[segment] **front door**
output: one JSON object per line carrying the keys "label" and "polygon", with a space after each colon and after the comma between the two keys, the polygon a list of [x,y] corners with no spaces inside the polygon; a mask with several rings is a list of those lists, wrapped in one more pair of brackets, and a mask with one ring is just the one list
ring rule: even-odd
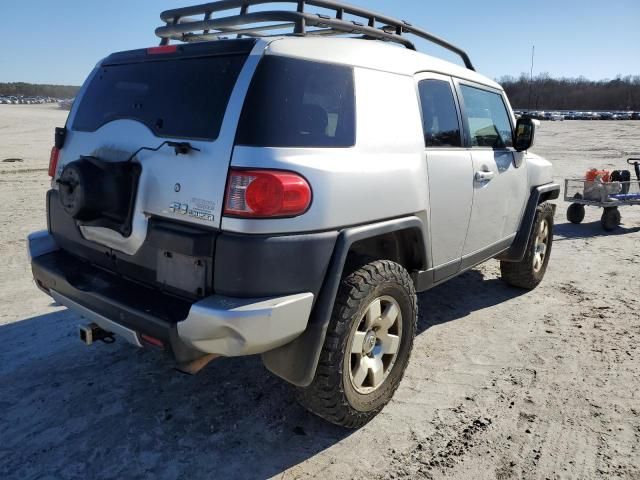
{"label": "front door", "polygon": [[512,121],[502,92],[460,82],[458,86],[461,98],[464,124],[468,135],[473,167],[473,206],[467,235],[463,250],[463,268],[479,262],[509,246],[518,229],[525,204],[529,193],[527,187],[528,183],[526,167],[523,163],[522,154],[513,149]]}

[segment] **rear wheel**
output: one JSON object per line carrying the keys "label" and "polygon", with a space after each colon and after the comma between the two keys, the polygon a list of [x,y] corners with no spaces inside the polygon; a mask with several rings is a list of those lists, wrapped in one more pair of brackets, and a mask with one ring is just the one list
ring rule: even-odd
{"label": "rear wheel", "polygon": [[583,204],[573,203],[568,207],[567,212],[567,217],[568,221],[574,224],[580,224],[584,220],[585,214],[585,208]]}
{"label": "rear wheel", "polygon": [[620,225],[621,221],[621,215],[617,207],[609,207],[604,209],[601,219],[601,223],[603,228],[607,231],[612,231]]}
{"label": "rear wheel", "polygon": [[417,318],[416,296],[413,283],[407,271],[396,263],[385,260],[377,260],[366,264],[342,279],[314,380],[308,387],[297,389],[300,403],[312,412],[333,423],[350,428],[357,428],[368,422],[390,401],[402,378],[412,350]]}
{"label": "rear wheel", "polygon": [[522,261],[518,262],[513,262],[501,261],[500,265],[502,279],[507,283],[513,286],[526,289],[533,289],[541,282],[545,274],[550,256],[553,240],[554,212],[552,204],[542,203],[537,209],[533,227],[528,242],[525,255]]}

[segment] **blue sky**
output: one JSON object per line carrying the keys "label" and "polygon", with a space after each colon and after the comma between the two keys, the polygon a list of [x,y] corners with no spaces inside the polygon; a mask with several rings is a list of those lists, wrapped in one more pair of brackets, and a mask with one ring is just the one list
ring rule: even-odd
{"label": "blue sky", "polygon": [[[353,4],[405,19],[466,49],[479,72],[494,78],[504,75],[518,75],[529,70],[531,47],[535,43],[536,53],[534,73],[547,72],[553,76],[584,76],[591,79],[613,78],[617,75],[640,75],[640,0],[536,0],[521,2],[510,0],[460,0],[453,2],[438,0],[406,1],[348,0]],[[0,50],[0,82],[13,81],[79,85],[98,60],[111,52],[155,45],[157,40],[152,31],[160,25],[159,14],[161,10],[197,3],[189,0],[0,0],[3,46]],[[422,48],[432,54],[438,50]]]}

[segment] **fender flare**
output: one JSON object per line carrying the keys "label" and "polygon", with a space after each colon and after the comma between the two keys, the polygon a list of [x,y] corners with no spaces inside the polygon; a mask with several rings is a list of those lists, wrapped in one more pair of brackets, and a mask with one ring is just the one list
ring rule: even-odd
{"label": "fender flare", "polygon": [[335,300],[342,277],[343,270],[350,248],[355,242],[383,234],[410,229],[418,229],[424,247],[426,243],[423,235],[424,227],[422,220],[415,215],[373,224],[344,229],[339,233],[331,260],[328,267],[323,284],[311,314],[306,330],[298,337],[288,344],[262,354],[262,360],[266,368],[274,374],[299,387],[306,387],[313,381],[331,317]]}
{"label": "fender flare", "polygon": [[535,219],[536,210],[538,205],[548,200],[553,200],[558,198],[560,193],[560,185],[553,183],[543,185],[534,187],[531,192],[516,236],[512,244],[507,251],[495,258],[499,260],[509,262],[518,262],[522,261],[525,255],[528,241]]}

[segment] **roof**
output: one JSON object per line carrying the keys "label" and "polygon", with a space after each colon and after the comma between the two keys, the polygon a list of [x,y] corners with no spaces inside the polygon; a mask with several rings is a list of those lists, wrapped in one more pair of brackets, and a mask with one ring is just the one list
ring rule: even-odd
{"label": "roof", "polygon": [[494,81],[474,71],[447,61],[422,53],[377,40],[368,40],[348,38],[296,37],[287,36],[271,40],[267,48],[266,54],[286,56],[317,61],[321,61],[355,66],[404,75],[413,75],[419,72],[436,72],[482,84],[496,89],[503,90],[501,86]]}

